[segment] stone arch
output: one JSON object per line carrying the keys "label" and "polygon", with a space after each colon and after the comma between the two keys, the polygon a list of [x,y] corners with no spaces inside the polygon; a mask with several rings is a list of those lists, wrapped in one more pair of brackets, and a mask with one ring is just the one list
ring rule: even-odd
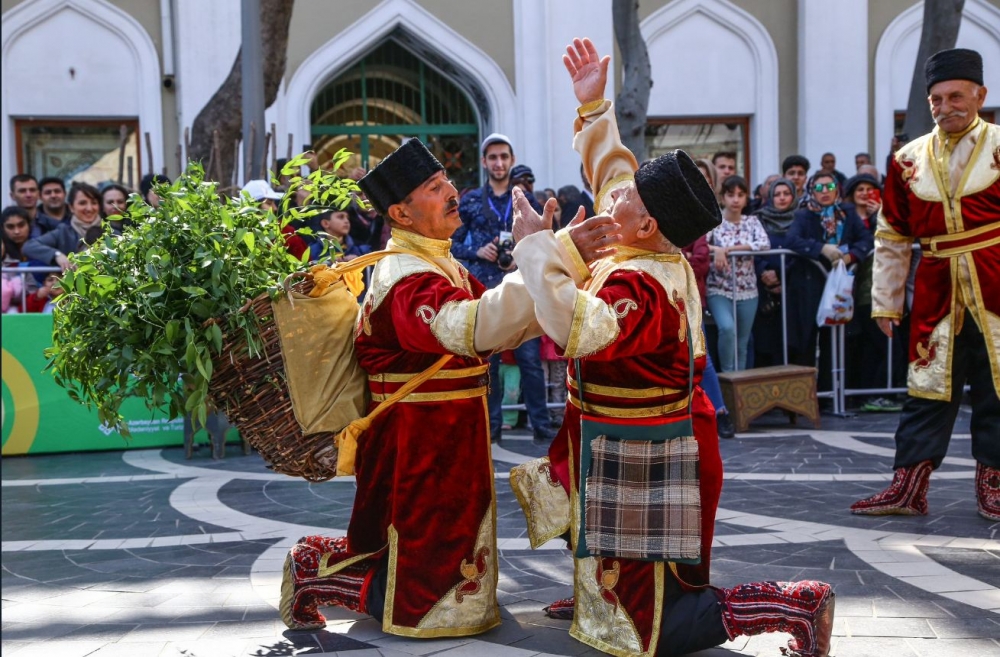
{"label": "stone arch", "polygon": [[[777,53],[774,43],[766,29],[755,17],[726,0],[675,0],[653,13],[641,23],[641,30],[651,54],[654,84],[650,99],[650,114],[681,115],[750,114],[751,171],[757,176],[774,169],[779,164],[778,65]],[[687,58],[682,66],[676,66],[665,72],[658,69],[654,54],[666,42],[668,35],[673,45],[689,36],[704,44],[706,30],[715,30],[719,35],[729,39],[734,47],[742,49],[747,58],[738,60],[746,69],[746,75],[730,74],[733,58],[727,53],[727,67],[715,66],[711,57],[703,57],[704,49],[689,51],[699,53],[697,63]],[[726,99],[704,94],[691,95],[691,89],[710,91],[714,88],[721,91]],[[745,89],[734,89],[732,84],[745,84]],[[679,44],[675,52],[682,52],[686,49]],[[706,75],[714,84],[705,85]],[[728,84],[717,84],[724,78]],[[684,93],[672,93],[675,89]]]}
{"label": "stone arch", "polygon": [[[876,164],[885,162],[894,130],[894,111],[906,108],[919,42],[923,16],[923,2],[918,2],[900,14],[887,26],[880,39],[876,50],[874,68],[874,124]],[[978,49],[983,54],[985,83],[993,92],[986,100],[990,107],[1000,107],[1000,68],[995,63],[1000,61],[1000,10],[982,0],[967,0],[964,5],[962,21],[956,46]]]}
{"label": "stone arch", "polygon": [[103,31],[119,41],[112,44],[124,60],[116,63],[135,74],[130,86],[135,88],[135,96],[119,102],[113,96],[101,97],[101,91],[84,85],[77,91],[68,89],[61,95],[40,87],[34,80],[21,86],[27,91],[23,94],[4,93],[0,102],[0,120],[2,124],[2,142],[5,146],[2,153],[3,180],[7,180],[17,169],[11,115],[91,117],[133,115],[138,117],[141,130],[152,134],[152,155],[155,166],[163,163],[161,85],[159,55],[150,35],[132,16],[104,0],[36,0],[22,3],[2,15],[2,73],[6,86],[13,84],[18,77],[9,67],[17,65],[19,58],[18,46],[37,30],[56,25],[57,21],[76,21],[86,29]]}
{"label": "stone arch", "polygon": [[514,90],[499,65],[475,45],[411,0],[385,0],[356,22],[332,38],[308,57],[298,68],[289,82],[285,99],[289,129],[297,143],[308,143],[311,139],[309,114],[313,98],[338,73],[391,34],[462,88],[479,111],[482,135],[503,127],[507,135],[517,144],[520,135]]}

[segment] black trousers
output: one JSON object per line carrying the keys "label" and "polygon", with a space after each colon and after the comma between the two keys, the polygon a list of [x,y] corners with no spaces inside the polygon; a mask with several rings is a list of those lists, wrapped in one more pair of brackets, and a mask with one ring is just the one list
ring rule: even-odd
{"label": "black trousers", "polygon": [[912,466],[926,460],[931,460],[934,468],[939,467],[946,454],[966,383],[970,386],[972,455],[979,462],[989,467],[1000,468],[1000,399],[994,386],[987,347],[982,332],[967,310],[961,332],[955,337],[952,360],[952,399],[948,401],[929,400],[910,396],[906,399],[895,436],[896,450],[894,468]]}
{"label": "black trousers", "polygon": [[714,589],[693,592],[683,592],[666,596],[657,653],[658,657],[677,657],[720,645],[729,639],[722,621],[722,606],[719,595]]}

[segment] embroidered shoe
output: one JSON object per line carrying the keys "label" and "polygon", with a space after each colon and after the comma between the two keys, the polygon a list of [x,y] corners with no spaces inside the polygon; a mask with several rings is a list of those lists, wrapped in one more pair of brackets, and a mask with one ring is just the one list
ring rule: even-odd
{"label": "embroidered shoe", "polygon": [[279,607],[280,616],[290,630],[315,630],[326,626],[326,619],[319,610],[319,606],[338,606],[360,613],[367,613],[363,594],[376,570],[373,565],[365,561],[348,563],[352,555],[348,550],[346,537],[332,538],[321,536],[308,536],[300,539],[289,551],[284,566]]}
{"label": "embroidered shoe", "polygon": [[897,469],[892,482],[885,490],[851,505],[851,512],[860,515],[927,515],[928,510],[927,497],[930,474],[933,469],[931,461],[927,460],[914,465]]}
{"label": "embroidered shoe", "polygon": [[561,620],[572,620],[574,615],[575,601],[575,597],[571,597],[555,601],[544,609],[545,614],[550,618]]}
{"label": "embroidered shoe", "polygon": [[835,596],[829,584],[816,581],[806,580],[797,582],[781,582],[771,581],[742,584],[730,589],[720,589],[723,610],[722,615],[723,624],[730,640],[740,635],[756,635],[768,632],[784,632],[793,635],[786,648],[781,649],[785,657],[828,657],[833,624]]}
{"label": "embroidered shoe", "polygon": [[994,521],[1000,521],[1000,469],[977,463],[976,478],[976,489],[979,514],[986,519]]}

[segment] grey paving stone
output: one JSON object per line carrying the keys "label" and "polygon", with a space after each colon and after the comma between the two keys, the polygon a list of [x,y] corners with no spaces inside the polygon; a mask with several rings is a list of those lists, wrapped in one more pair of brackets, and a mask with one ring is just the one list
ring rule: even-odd
{"label": "grey paving stone", "polygon": [[977,638],[1000,639],[1000,624],[993,618],[968,619],[946,618],[933,618],[928,621],[936,636],[941,639],[966,639]]}
{"label": "grey paving stone", "polygon": [[997,642],[986,639],[907,639],[906,643],[921,657],[1000,657],[1000,646]]}
{"label": "grey paving stone", "polygon": [[847,623],[848,631],[851,637],[903,637],[936,638],[936,634],[925,619],[909,618],[851,618]]}
{"label": "grey paving stone", "polygon": [[843,657],[920,657],[914,648],[904,638],[858,637],[835,637],[831,647],[831,654]]}

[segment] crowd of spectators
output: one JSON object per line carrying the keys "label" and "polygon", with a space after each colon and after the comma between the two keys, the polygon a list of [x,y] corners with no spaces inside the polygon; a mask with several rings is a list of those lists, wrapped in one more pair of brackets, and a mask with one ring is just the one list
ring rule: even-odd
{"label": "crowd of spectators", "polygon": [[[855,316],[847,328],[847,386],[874,391],[887,387],[887,372],[892,386],[902,386],[905,373],[905,330],[894,343],[890,369],[889,344],[870,317],[873,237],[881,201],[881,175],[866,152],[855,156],[856,174],[849,177],[837,169],[833,153],[824,153],[815,172],[806,156],[790,155],[781,163],[781,173],[768,174],[753,189],[738,173],[736,152],[722,151],[696,163],[718,195],[723,224],[684,251],[697,277],[705,315],[710,357],[703,384],[718,409],[720,434],[729,438],[733,433],[715,373],[788,363],[819,367],[821,389],[829,389],[831,368],[830,340],[814,321],[827,273],[841,261],[855,272]],[[65,184],[60,178],[19,174],[10,179],[11,204],[2,211],[3,312],[51,312],[53,298],[59,295],[59,271],[17,276],[8,268],[26,266],[65,269],[71,265],[67,256],[88,247],[106,230],[123,231],[121,216],[131,191],[114,182],[97,187],[84,183]],[[579,215],[594,215],[594,193],[580,166],[580,186],[540,187],[530,167],[517,161],[513,144],[506,136],[494,132],[481,145],[482,164],[487,178],[484,186],[462,190],[459,208],[463,223],[453,237],[452,252],[486,288],[495,287],[514,266],[512,258],[512,187],[521,187],[537,211],[550,199],[556,199],[553,228],[559,230]],[[492,437],[498,441],[504,429],[527,423],[538,443],[550,441],[560,411],[547,409],[565,402],[566,365],[545,337],[489,359],[492,381],[489,402]],[[285,246],[292,255],[309,261],[351,259],[386,246],[390,227],[358,197],[346,209],[327,211],[285,227]],[[265,180],[250,181],[241,191],[277,214],[288,178],[280,177],[277,189]],[[897,410],[900,406],[891,395],[875,394],[859,403],[864,411]],[[170,182],[163,176],[146,175],[137,192],[152,206],[158,205],[154,182]],[[527,413],[501,413],[501,405],[523,403]],[[308,206],[308,190],[302,188],[294,200],[295,206]],[[357,168],[347,174],[358,181],[366,172]],[[772,251],[790,250],[783,258]]]}

